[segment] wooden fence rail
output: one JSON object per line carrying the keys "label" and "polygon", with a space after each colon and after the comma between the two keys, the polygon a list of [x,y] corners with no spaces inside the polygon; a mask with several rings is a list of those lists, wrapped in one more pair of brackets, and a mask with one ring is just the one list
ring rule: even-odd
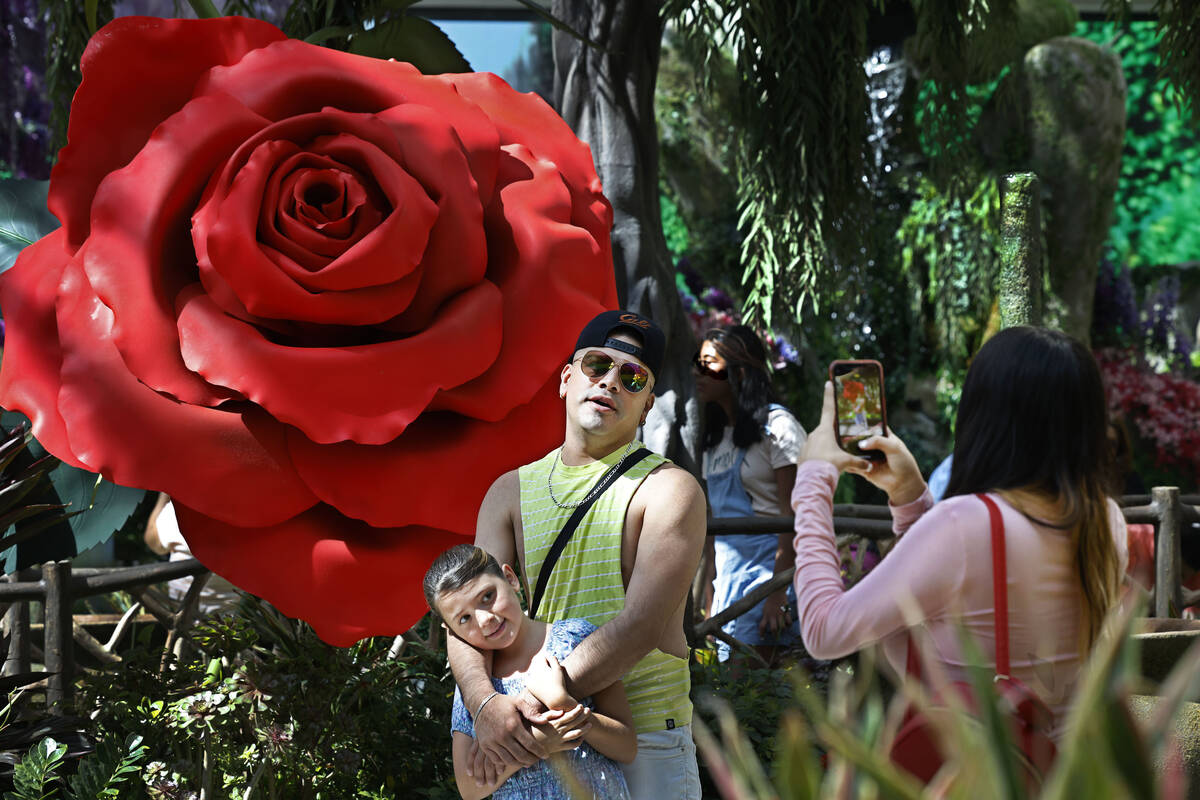
{"label": "wooden fence rail", "polygon": [[[30,631],[30,601],[43,603],[45,620],[42,658],[47,674],[45,685],[47,707],[65,713],[72,695],[75,670],[75,646],[102,660],[120,661],[112,652],[139,608],[143,608],[168,630],[168,647],[192,623],[208,570],[195,559],[177,561],[127,567],[73,569],[69,561],[51,562],[6,576],[0,583],[0,604],[8,649],[1,674],[8,675],[28,672],[34,660]],[[1200,522],[1200,495],[1181,496],[1176,487],[1156,487],[1150,495],[1122,497],[1123,513],[1128,523],[1149,523],[1157,525],[1154,615],[1160,617],[1177,615],[1183,606],[1180,573],[1180,543],[1186,522]],[[99,642],[71,616],[75,600],[80,598],[129,589],[138,602],[122,616],[107,645]],[[863,538],[883,543],[892,538],[890,509],[886,506],[835,504],[834,526],[840,544]],[[794,568],[778,573],[726,609],[692,628],[688,618],[689,642],[711,635],[733,642],[719,629],[725,622],[747,612],[771,592],[792,582]],[[793,530],[792,517],[710,518],[707,535],[779,534]],[[148,587],[185,576],[198,576],[178,609],[172,609],[160,602]]]}
{"label": "wooden fence rail", "polygon": [[[146,590],[152,585],[181,577],[207,575],[208,570],[194,558],[178,561],[127,567],[73,569],[69,561],[48,562],[39,568],[32,568],[8,575],[0,585],[0,604],[4,604],[3,627],[8,639],[8,649],[1,673],[10,675],[29,672],[33,661],[29,602],[44,603],[44,619],[42,659],[46,672],[46,704],[50,709],[63,712],[71,697],[75,670],[74,648],[77,643],[100,658],[105,651],[110,655],[139,607],[143,607],[167,628],[169,641],[191,622],[204,579],[197,579],[178,610],[168,609]],[[108,645],[99,644],[82,626],[75,624],[72,612],[75,599],[118,591],[130,590],[139,602],[122,617]]]}
{"label": "wooden fence rail", "polygon": [[[1119,499],[1127,524],[1153,524],[1157,526],[1155,546],[1155,589],[1152,607],[1155,617],[1178,616],[1182,609],[1182,597],[1180,545],[1183,534],[1183,522],[1200,523],[1200,495],[1181,496],[1177,487],[1155,487],[1150,495],[1130,495]],[[867,539],[882,542],[893,538],[890,508],[884,505],[849,505],[835,504],[834,509],[834,528],[840,544],[856,539]],[[749,611],[771,593],[790,584],[794,575],[794,567],[775,575],[720,612],[696,625],[689,636],[691,643],[711,634],[735,645],[720,628],[727,622]],[[785,534],[793,530],[793,517],[710,518],[707,535]],[[698,592],[693,590],[693,602],[698,602]]]}

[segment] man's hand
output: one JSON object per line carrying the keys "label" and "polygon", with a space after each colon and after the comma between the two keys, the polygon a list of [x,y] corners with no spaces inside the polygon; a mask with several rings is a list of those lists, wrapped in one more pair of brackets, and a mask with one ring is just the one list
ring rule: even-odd
{"label": "man's hand", "polygon": [[786,590],[781,589],[767,596],[763,606],[762,615],[758,627],[759,633],[764,636],[777,636],[787,630],[792,620]]}
{"label": "man's hand", "polygon": [[519,696],[514,698],[499,693],[487,702],[478,718],[474,719],[475,739],[466,773],[474,778],[479,786],[491,785],[503,771],[505,767],[514,765],[529,766],[546,757],[548,751],[531,734],[522,709],[528,702],[522,702]]}

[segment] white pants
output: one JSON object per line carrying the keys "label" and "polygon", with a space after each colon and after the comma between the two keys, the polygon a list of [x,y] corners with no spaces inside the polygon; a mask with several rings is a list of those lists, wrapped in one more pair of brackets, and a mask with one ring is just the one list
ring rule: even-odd
{"label": "white pants", "polygon": [[620,765],[626,778],[632,800],[700,800],[701,792],[696,752],[690,725],[637,735],[638,751],[636,759],[632,763]]}

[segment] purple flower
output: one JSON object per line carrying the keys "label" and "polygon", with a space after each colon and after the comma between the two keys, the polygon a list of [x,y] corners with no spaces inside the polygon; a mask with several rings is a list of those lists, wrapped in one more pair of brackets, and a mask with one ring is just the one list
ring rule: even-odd
{"label": "purple flower", "polygon": [[734,304],[729,295],[721,289],[714,287],[709,287],[703,294],[701,298],[707,305],[717,310],[724,311],[728,311],[732,309]]}

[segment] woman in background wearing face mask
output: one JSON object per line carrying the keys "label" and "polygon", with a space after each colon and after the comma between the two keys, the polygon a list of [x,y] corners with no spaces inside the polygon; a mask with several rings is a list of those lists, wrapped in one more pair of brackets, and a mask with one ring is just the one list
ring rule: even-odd
{"label": "woman in background wearing face mask", "polygon": [[[804,431],[793,415],[779,403],[769,377],[765,347],[749,327],[739,325],[708,331],[695,361],[698,394],[704,405],[703,470],[712,517],[789,516],[788,499],[795,476],[798,454],[805,440]],[[790,533],[751,535],[722,535],[709,538],[709,564],[715,564],[711,612],[713,616],[795,562]],[[723,632],[754,648],[770,665],[775,663],[782,648],[794,643],[799,635],[794,599],[788,586],[775,591],[751,610],[722,626]],[[731,647],[718,641],[718,655],[722,662],[731,656]]]}

